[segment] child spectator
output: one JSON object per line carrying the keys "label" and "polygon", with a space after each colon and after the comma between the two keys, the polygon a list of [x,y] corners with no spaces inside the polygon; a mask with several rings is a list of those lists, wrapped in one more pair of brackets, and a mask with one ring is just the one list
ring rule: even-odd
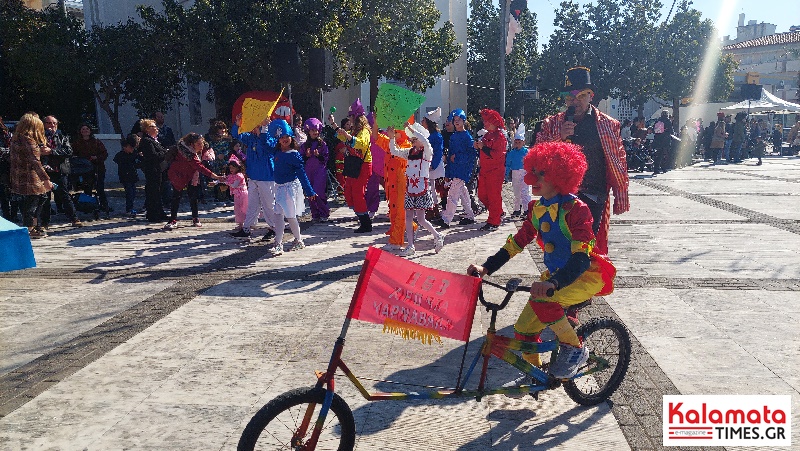
{"label": "child spectator", "polygon": [[309,202],[313,221],[327,222],[329,218],[330,212],[327,202],[326,188],[327,186],[327,167],[329,150],[326,143],[320,135],[323,125],[317,118],[310,118],[304,122],[304,127],[307,134],[307,140],[300,145],[300,151],[305,161],[305,170],[314,191],[317,195],[316,200]]}
{"label": "child spectator", "polygon": [[113,160],[117,165],[119,181],[121,182],[125,191],[126,202],[125,207],[126,214],[132,217],[139,213],[133,208],[136,195],[136,182],[139,181],[137,169],[141,166],[140,155],[136,152],[140,139],[137,135],[131,134],[126,137],[122,142],[122,150],[116,154]]}
{"label": "child spectator", "polygon": [[238,227],[237,231],[242,230],[246,215],[248,204],[248,191],[245,177],[241,163],[237,157],[232,152],[228,165],[228,174],[225,179],[225,184],[229,187],[229,191],[234,200],[234,209],[235,221]]}
{"label": "child spectator", "polygon": [[299,250],[305,247],[300,232],[299,222],[297,216],[304,211],[303,192],[308,197],[310,202],[315,202],[316,194],[311,185],[306,174],[302,157],[297,149],[297,144],[293,136],[293,130],[284,119],[275,119],[269,124],[268,135],[272,138],[277,138],[277,152],[274,157],[274,172],[276,188],[275,193],[275,219],[277,226],[275,230],[275,246],[270,250],[275,255],[280,255],[284,251],[282,242],[284,231],[283,223],[285,218],[295,239],[289,251]]}
{"label": "child spectator", "polygon": [[514,137],[513,146],[506,156],[506,170],[511,173],[512,188],[514,195],[513,211],[511,217],[516,218],[522,216],[522,211],[527,211],[527,207],[531,200],[531,195],[530,186],[524,182],[525,171],[523,168],[523,159],[529,150],[524,147],[524,134],[516,134]]}
{"label": "child spectator", "polygon": [[[593,219],[588,206],[574,195],[587,169],[586,159],[578,145],[561,142],[543,142],[533,147],[524,159],[525,182],[531,185],[533,194],[541,197],[529,206],[523,226],[515,235],[508,238],[504,246],[481,266],[469,265],[468,274],[492,274],[535,239],[544,251],[544,263],[547,269],[541,276],[541,281],[532,284],[530,297],[514,326],[515,335],[518,339],[531,342],[539,341],[539,333],[548,325],[560,342],[557,360],[550,364],[549,371],[555,378],[571,378],[588,359],[588,350],[581,342],[565,314],[566,308],[583,302],[596,295],[609,294],[613,289],[614,266],[606,257],[593,252],[595,238],[592,228]],[[541,365],[538,354],[523,353],[523,359],[537,366]]]}
{"label": "child spectator", "polygon": [[460,201],[464,210],[464,216],[458,224],[463,225],[475,224],[475,215],[473,211],[469,192],[466,185],[472,177],[475,170],[477,151],[474,147],[474,141],[471,134],[466,129],[466,113],[459,108],[451,112],[449,120],[454,124],[455,132],[450,136],[448,160],[445,168],[446,176],[451,182],[448,190],[447,205],[445,210],[442,214],[442,227],[449,228],[459,202]]}
{"label": "child spectator", "polygon": [[434,237],[434,247],[436,254],[443,248],[444,238],[426,218],[425,211],[434,209],[433,198],[429,190],[430,182],[430,169],[433,150],[428,140],[429,132],[420,123],[408,124],[405,131],[411,142],[411,148],[399,148],[396,143],[394,129],[390,127],[387,131],[387,135],[390,139],[389,146],[392,154],[408,160],[406,175],[407,181],[404,207],[406,212],[405,217],[405,226],[407,245],[400,253],[404,256],[415,256],[413,220],[429,231]]}

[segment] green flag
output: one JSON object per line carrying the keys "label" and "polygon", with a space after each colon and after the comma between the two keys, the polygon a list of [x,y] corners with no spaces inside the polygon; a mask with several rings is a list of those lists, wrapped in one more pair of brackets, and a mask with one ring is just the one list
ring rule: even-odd
{"label": "green flag", "polygon": [[375,103],[376,117],[378,128],[385,128],[390,126],[401,130],[408,119],[422,104],[427,97],[389,83],[382,83],[379,88]]}

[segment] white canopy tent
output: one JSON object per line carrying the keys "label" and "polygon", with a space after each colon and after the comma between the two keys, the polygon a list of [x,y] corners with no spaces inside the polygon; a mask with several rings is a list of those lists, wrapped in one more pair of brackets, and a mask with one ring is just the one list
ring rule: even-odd
{"label": "white canopy tent", "polygon": [[730,106],[722,108],[723,111],[730,112],[749,111],[750,113],[770,110],[785,110],[791,112],[800,112],[800,105],[779,98],[769,93],[762,88],[760,100],[745,100]]}

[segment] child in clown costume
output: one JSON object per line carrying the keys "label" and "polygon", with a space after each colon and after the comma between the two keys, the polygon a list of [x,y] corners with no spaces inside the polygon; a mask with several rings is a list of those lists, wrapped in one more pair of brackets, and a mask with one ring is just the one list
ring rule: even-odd
{"label": "child in clown costume", "polygon": [[392,155],[407,159],[406,175],[407,183],[404,204],[406,212],[405,219],[405,227],[408,245],[400,254],[404,256],[411,256],[415,255],[413,222],[414,220],[429,231],[434,237],[434,249],[437,254],[442,249],[444,242],[444,238],[425,217],[425,211],[434,209],[434,204],[430,189],[430,169],[433,150],[428,140],[429,132],[419,123],[407,124],[405,133],[410,139],[411,147],[398,147],[394,129],[390,127],[386,132],[390,139],[389,147]]}
{"label": "child in clown costume", "polygon": [[[614,266],[607,258],[594,252],[595,237],[592,230],[592,215],[587,205],[572,194],[577,191],[587,167],[586,159],[578,145],[561,142],[544,142],[532,147],[524,159],[525,182],[531,186],[533,195],[542,197],[530,203],[522,228],[514,236],[509,236],[504,246],[481,266],[469,265],[468,274],[492,274],[535,239],[544,252],[544,260],[547,270],[541,274],[541,281],[532,284],[530,297],[514,326],[516,338],[525,341],[539,341],[539,333],[548,325],[560,341],[557,359],[550,364],[549,372],[556,378],[571,378],[588,359],[588,350],[581,342],[565,314],[566,308],[583,302],[596,295],[607,295],[613,290]],[[523,358],[534,365],[540,366],[539,354],[523,354]],[[555,293],[548,298],[547,292],[552,289]]]}
{"label": "child in clown costume", "polygon": [[[352,208],[359,220],[359,227],[353,232],[358,233],[372,232],[372,222],[370,218],[365,195],[367,184],[372,174],[371,135],[371,130],[361,101],[358,99],[349,107],[348,116],[352,124],[352,131],[348,131],[340,127],[336,127],[336,135],[339,140],[346,144],[346,154],[358,157],[362,160],[360,172],[358,177],[345,177],[345,199],[348,206]],[[337,124],[332,112],[329,116],[329,123]]]}
{"label": "child in clown costume", "polygon": [[[400,251],[404,244],[405,232],[405,209],[404,205],[406,188],[406,176],[407,160],[398,156],[391,154],[389,146],[390,139],[387,135],[380,132],[377,125],[373,123],[372,131],[373,151],[377,146],[384,154],[384,181],[385,193],[389,210],[390,229],[385,233],[389,236],[388,244],[383,247],[386,251]],[[402,147],[408,147],[405,135],[398,131],[396,135],[396,141]],[[377,150],[372,153],[377,154]]]}
{"label": "child in clown costume", "polygon": [[474,143],[474,147],[479,151],[480,165],[480,171],[478,177],[478,195],[480,202],[484,204],[489,212],[486,224],[479,229],[483,231],[495,231],[501,223],[503,214],[502,187],[505,174],[505,168],[507,145],[504,121],[502,117],[497,111],[483,108],[480,112],[487,133]]}

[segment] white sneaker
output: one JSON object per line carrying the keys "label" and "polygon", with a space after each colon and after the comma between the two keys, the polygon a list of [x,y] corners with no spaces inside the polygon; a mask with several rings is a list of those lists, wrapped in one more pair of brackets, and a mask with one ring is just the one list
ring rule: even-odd
{"label": "white sneaker", "polygon": [[556,361],[550,365],[549,371],[555,378],[566,379],[574,377],[580,369],[587,361],[589,356],[589,352],[586,346],[578,348],[567,344],[561,343],[559,349]]}
{"label": "white sneaker", "polygon": [[383,246],[382,245],[382,249],[386,251],[392,252],[396,252],[402,249],[400,245],[392,244],[387,244]]}
{"label": "white sneaker", "polygon": [[289,251],[296,251],[305,248],[305,246],[303,242],[302,241],[294,240],[291,246],[288,250]]}
{"label": "white sneaker", "polygon": [[400,255],[406,257],[415,255],[415,250],[414,246],[408,246],[400,251]]}
{"label": "white sneaker", "polygon": [[277,244],[269,249],[272,255],[282,255],[284,252],[283,245],[281,244]]}
{"label": "white sneaker", "polygon": [[441,235],[437,238],[435,238],[434,249],[437,254],[440,252],[444,245],[444,235]]}
{"label": "white sneaker", "polygon": [[173,230],[177,228],[177,222],[173,220],[174,221],[170,221],[162,228],[165,230]]}

